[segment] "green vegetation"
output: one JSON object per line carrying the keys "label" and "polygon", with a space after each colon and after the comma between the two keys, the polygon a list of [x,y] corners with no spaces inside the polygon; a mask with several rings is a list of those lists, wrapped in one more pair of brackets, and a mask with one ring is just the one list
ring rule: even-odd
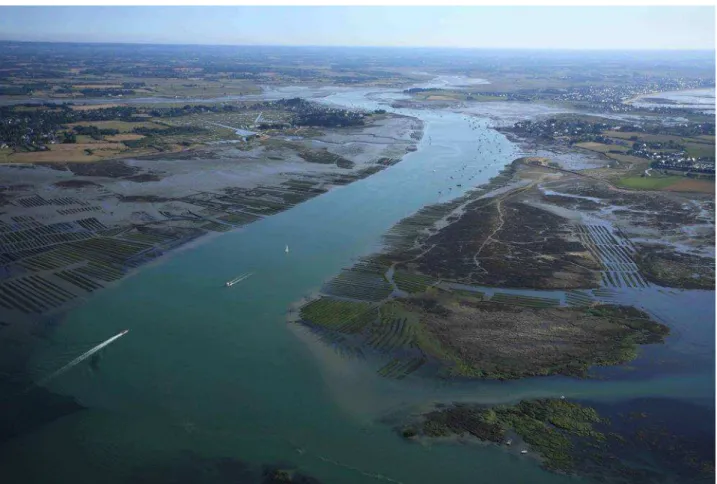
{"label": "green vegetation", "polygon": [[369,327],[368,345],[382,352],[392,352],[402,348],[407,348],[414,344],[416,328],[418,323],[418,319],[415,314],[407,311],[399,304],[393,301],[383,304],[380,308],[380,318],[377,323]]}
{"label": "green vegetation", "polygon": [[401,359],[395,358],[378,370],[377,373],[381,376],[389,378],[402,379],[415,371],[423,365],[427,360],[422,357],[418,357],[405,360],[406,359]]}
{"label": "green vegetation", "polygon": [[664,189],[679,182],[684,180],[686,178],[679,176],[662,176],[652,175],[654,176],[636,177],[622,177],[617,181],[617,185],[627,188],[633,189],[650,190],[657,190]]}
{"label": "green vegetation", "polygon": [[[299,98],[260,102],[210,103],[206,104],[189,103],[182,105],[173,104],[82,106],[47,104],[39,106],[0,106],[0,117],[8,121],[0,125],[0,141],[12,150],[11,154],[1,157],[10,162],[91,162],[103,159],[168,152],[177,152],[215,141],[246,141],[236,130],[244,129],[252,133],[316,135],[316,127],[334,127],[363,126],[371,116],[357,111],[325,107]],[[298,145],[299,155],[310,162],[335,164],[341,168],[354,168],[352,161],[324,150],[310,150]]]}
{"label": "green vegetation", "polygon": [[434,88],[412,88],[404,91],[404,93],[410,94],[414,99],[426,101],[462,101],[469,100],[472,96],[467,92],[459,90],[454,90]]}
{"label": "green vegetation", "polygon": [[300,316],[304,320],[327,329],[332,329],[343,332],[349,333],[360,332],[371,320],[376,318],[376,312],[369,303],[343,301],[326,298],[320,298],[309,303],[301,308]]}
{"label": "green vegetation", "polygon": [[[560,374],[586,378],[590,367],[622,364],[637,357],[637,345],[661,342],[670,331],[667,327],[650,320],[646,314],[628,307],[599,305],[590,296],[576,292],[568,295],[568,307],[560,307],[560,299],[504,293],[497,293],[485,302],[483,293],[467,291],[448,291],[435,287],[427,287],[421,292],[416,291],[409,297],[393,297],[387,300],[375,299],[375,284],[387,284],[383,277],[388,261],[376,258],[359,264],[344,272],[328,285],[329,290],[361,295],[362,302],[341,300],[327,295],[307,305],[301,310],[302,322],[325,331],[332,342],[341,342],[340,335],[355,335],[350,344],[367,348],[391,358],[377,371],[382,377],[401,378],[427,363],[440,375],[447,377],[494,379],[504,380],[532,376]],[[409,271],[401,270],[393,274],[402,276],[403,283],[416,281]],[[636,285],[635,279],[625,279],[629,284]]]}
{"label": "green vegetation", "polygon": [[575,146],[592,151],[595,151],[601,153],[615,152],[622,153],[626,152],[630,150],[630,148],[626,146],[606,144],[594,142],[584,142],[580,143],[576,143]]}
{"label": "green vegetation", "polygon": [[698,158],[704,157],[707,158],[715,158],[715,147],[714,143],[710,144],[706,143],[685,143],[685,149],[688,156]]}
{"label": "green vegetation", "polygon": [[354,163],[351,161],[339,155],[330,152],[325,148],[318,150],[314,150],[303,148],[298,148],[298,156],[310,163],[329,164],[334,164],[340,168],[345,168],[349,169],[354,167]]}
{"label": "green vegetation", "polygon": [[486,293],[479,291],[474,291],[458,289],[450,289],[450,293],[456,296],[459,301],[483,300]]}
{"label": "green vegetation", "polygon": [[539,399],[537,400],[525,400],[515,405],[501,405],[489,408],[476,405],[458,404],[426,414],[419,427],[412,425],[405,428],[402,433],[408,438],[418,435],[429,437],[443,437],[451,435],[471,435],[481,440],[497,443],[505,443],[507,431],[513,431],[544,459],[543,464],[547,469],[567,471],[574,469],[575,463],[572,454],[574,439],[579,438],[595,443],[599,443],[605,441],[605,435],[594,428],[595,424],[602,423],[598,413],[592,408],[563,400],[553,399]]}
{"label": "green vegetation", "polygon": [[411,273],[409,272],[396,270],[393,275],[393,280],[398,288],[403,291],[410,293],[415,293],[424,292],[428,287],[437,283],[438,281],[434,278],[418,274]]}
{"label": "green vegetation", "polygon": [[[529,376],[560,374],[585,377],[590,367],[616,365],[635,359],[638,345],[660,342],[670,332],[667,327],[651,320],[643,313],[628,307],[601,305],[592,307],[590,298],[573,296],[572,303],[574,309],[557,307],[559,300],[518,301],[512,304],[476,301],[464,303],[444,298],[440,299],[447,305],[447,314],[432,316],[429,309],[420,310],[420,324],[415,334],[416,344],[424,353],[439,362],[448,376],[495,379],[511,379]],[[414,312],[419,310],[413,299],[410,306]],[[524,348],[517,357],[515,347]],[[581,306],[591,306],[583,311],[579,310]],[[562,345],[560,350],[556,350],[555,344]]]}
{"label": "green vegetation", "polygon": [[[153,250],[169,242],[175,242],[177,235],[153,233],[147,228],[130,229],[110,234],[106,227],[93,216],[72,222],[45,226],[29,222],[26,229],[0,234],[0,239],[9,247],[35,245],[39,237],[51,246],[17,262],[17,267],[27,272],[42,272],[42,275],[29,275],[11,280],[0,285],[0,306],[28,313],[43,313],[63,305],[80,295],[98,290],[107,284],[120,278],[131,268],[161,255],[161,250]],[[26,206],[41,206],[49,202],[38,196],[19,199],[20,204]],[[68,213],[92,211],[100,207],[85,207],[60,210]],[[68,197],[51,201],[72,205],[77,201]]]}
{"label": "green vegetation", "polygon": [[[72,129],[78,134],[89,134],[85,128],[94,128],[99,131],[102,135],[107,134],[111,134],[137,132],[137,128],[141,128],[159,130],[166,129],[167,126],[159,123],[144,121],[138,121],[134,122],[117,120],[103,121],[85,121],[68,124],[67,127]],[[107,133],[100,132],[104,130],[111,130],[117,132]]]}
{"label": "green vegetation", "polygon": [[[594,408],[584,403],[572,402],[562,399],[531,399],[508,405],[487,405],[458,403],[447,406],[442,405],[413,419],[398,430],[405,439],[428,439],[455,436],[468,437],[537,455],[543,467],[554,472],[567,473],[586,477],[597,482],[654,482],[659,474],[676,476],[679,482],[710,482],[714,480],[714,453],[707,432],[700,432],[700,421],[710,420],[710,409],[676,400],[658,399],[639,399],[613,404],[596,403]],[[687,423],[679,416],[694,412],[692,421]]]}
{"label": "green vegetation", "polygon": [[[714,119],[699,120],[693,119],[686,123],[668,126],[654,120],[635,125],[614,126],[608,119],[569,114],[539,121],[521,121],[508,129],[542,142],[565,144],[599,153],[616,162],[611,165],[611,173],[605,173],[609,179],[626,188],[645,189],[668,189],[672,185],[667,181],[643,181],[636,178],[655,178],[670,174],[686,174],[691,177],[714,179],[715,148],[714,143]],[[703,183],[681,183],[678,191],[699,191],[710,192],[715,189]],[[651,174],[644,174],[648,167],[655,168]]]}
{"label": "green vegetation", "polygon": [[366,301],[378,302],[390,296],[393,291],[393,288],[386,278],[385,274],[388,268],[384,261],[369,260],[360,262],[348,269],[342,270],[340,274],[323,286],[322,292],[330,296],[343,297]]}
{"label": "green vegetation", "polygon": [[571,291],[566,293],[566,303],[570,306],[576,306],[581,307],[589,306],[595,303],[595,301],[593,297],[584,293],[575,291]]}

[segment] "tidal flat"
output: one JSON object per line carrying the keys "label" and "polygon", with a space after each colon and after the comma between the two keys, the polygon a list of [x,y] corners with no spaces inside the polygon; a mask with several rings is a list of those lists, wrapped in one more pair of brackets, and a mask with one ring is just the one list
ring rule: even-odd
{"label": "tidal flat", "polygon": [[0,166],[3,212],[0,216],[0,241],[3,253],[4,271],[12,277],[0,285],[0,318],[18,325],[64,310],[75,301],[119,280],[141,265],[207,234],[226,232],[280,212],[313,197],[371,175],[399,161],[403,155],[413,149],[422,132],[421,122],[404,116],[382,115],[358,128],[326,129],[309,137],[295,137],[291,140],[271,138],[246,142],[239,146],[210,146],[182,153],[88,163],[62,163]]}
{"label": "tidal flat", "polygon": [[[684,221],[703,226],[708,235],[714,219],[710,199],[671,193],[641,194],[614,188],[605,180],[547,165],[543,158],[519,158],[488,183],[448,203],[430,206],[401,221],[384,236],[384,250],[359,262],[323,286],[320,297],[302,306],[296,318],[346,358],[378,359],[377,375],[394,379],[417,378],[507,380],[550,375],[594,378],[593,368],[628,364],[639,356],[641,345],[664,344],[671,328],[657,318],[634,307],[617,305],[609,301],[614,292],[645,290],[655,282],[674,287],[714,288],[713,272],[706,268],[703,278],[673,270],[677,264],[700,265],[689,255],[668,259],[673,265],[670,280],[655,268],[661,259],[633,239],[637,236],[677,252]],[[640,444],[618,433],[593,430],[593,424],[606,424],[610,420],[591,408],[565,400],[523,400],[515,405],[484,408],[463,404],[422,413],[418,422],[402,427],[399,433],[408,438],[431,438],[470,434],[480,440],[505,444],[508,435],[516,435],[547,469],[618,482],[627,477],[650,482],[663,471],[634,468],[634,462],[618,463],[613,453],[617,445],[627,454],[641,453]],[[712,475],[714,464],[709,455],[690,444],[682,451],[691,456],[671,469],[692,480]],[[558,290],[559,296],[543,296],[535,289]],[[662,444],[655,443],[650,451],[658,452]],[[699,240],[690,241],[696,247],[705,245]]]}
{"label": "tidal flat", "polygon": [[[38,379],[117,328],[130,328],[132,337],[107,351],[98,365],[78,369],[48,386],[54,392],[76,400],[83,408],[21,432],[6,444],[2,466],[40,483],[48,475],[32,462],[40,461],[58,477],[79,477],[75,462],[88,462],[81,479],[121,483],[133,476],[242,476],[241,467],[223,459],[230,455],[250,464],[253,482],[261,482],[260,466],[274,462],[267,475],[281,479],[319,479],[326,482],[474,482],[477,475],[500,472],[508,482],[571,483],[573,478],[540,468],[541,459],[551,459],[539,424],[548,429],[544,416],[514,418],[536,432],[526,455],[504,446],[453,446],[449,440],[408,442],[382,421],[387,408],[404,416],[414,402],[423,407],[416,417],[436,410],[432,401],[517,405],[539,409],[530,401],[567,397],[566,428],[602,431],[587,408],[594,408],[601,420],[610,413],[598,404],[623,403],[640,395],[674,395],[683,401],[708,394],[708,371],[671,375],[661,371],[649,379],[599,373],[617,363],[628,373],[645,364],[645,356],[686,358],[673,350],[693,351],[703,332],[705,316],[689,319],[674,310],[687,306],[707,308],[710,294],[660,292],[637,265],[638,233],[615,227],[601,218],[625,216],[590,191],[571,190],[580,181],[599,183],[578,174],[512,160],[524,155],[483,120],[447,112],[399,110],[398,115],[420,118],[425,135],[418,142],[407,131],[398,153],[375,153],[376,173],[324,191],[328,185],[301,179],[290,184],[317,195],[281,211],[274,204],[262,217],[135,273],[60,318],[44,320],[47,337],[36,342],[23,370]],[[265,187],[224,193],[172,211],[172,195],[152,193],[150,186],[162,183],[163,171],[128,173],[118,164],[116,182],[135,189],[126,203],[159,204],[175,216],[171,222],[233,204],[268,207],[275,200]],[[298,141],[305,150],[333,149],[310,158],[319,161],[349,159],[361,170],[355,148],[332,135],[316,140],[279,139],[267,156],[267,165]],[[222,177],[232,172],[221,158],[201,152],[138,160],[136,166],[206,164]],[[324,102],[392,110],[357,90],[327,94]],[[318,292],[321,296],[293,312],[291,329],[304,329],[311,344],[303,345],[283,323],[287,307]],[[295,161],[306,167],[346,174],[346,168],[302,160],[297,148]],[[152,473],[143,463],[160,454],[173,462]],[[209,460],[183,467],[187,449],[198,449]],[[251,270],[255,276],[227,291],[223,282]],[[504,335],[487,326],[473,328],[476,316],[504,326]],[[528,348],[539,365],[524,365],[515,351]],[[326,366],[311,353],[318,345],[332,355]],[[531,279],[519,277],[522,263],[543,289],[531,288]],[[481,346],[478,330],[494,336],[492,346]],[[701,370],[713,356],[709,347],[701,347]],[[569,348],[579,364],[563,359],[560,348]],[[392,143],[375,132],[360,140]],[[647,238],[659,238],[659,227],[639,233]],[[587,476],[588,467],[575,460],[578,475]],[[252,153],[221,144],[217,151]],[[608,475],[598,465],[594,474],[596,481]],[[234,215],[256,214],[255,210],[239,208]],[[518,213],[524,206],[532,216],[527,220]],[[493,351],[485,358],[474,358],[479,351]],[[704,204],[705,227],[711,210]],[[462,223],[472,218],[486,225]]]}

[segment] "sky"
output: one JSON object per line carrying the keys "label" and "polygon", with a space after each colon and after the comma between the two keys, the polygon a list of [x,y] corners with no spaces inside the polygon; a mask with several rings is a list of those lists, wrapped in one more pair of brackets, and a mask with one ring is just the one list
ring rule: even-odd
{"label": "sky", "polygon": [[0,40],[249,45],[301,45],[504,48],[587,49],[678,49],[715,50],[715,7],[451,7],[168,7],[22,7],[0,6]]}

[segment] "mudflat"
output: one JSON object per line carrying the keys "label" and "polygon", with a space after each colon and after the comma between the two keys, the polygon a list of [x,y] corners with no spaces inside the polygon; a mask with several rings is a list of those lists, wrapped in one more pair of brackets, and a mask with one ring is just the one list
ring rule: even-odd
{"label": "mudflat", "polygon": [[274,136],[226,144],[206,145],[196,150],[134,158],[75,163],[52,163],[10,164],[0,166],[0,177],[7,181],[2,190],[3,212],[0,216],[0,241],[6,270],[12,277],[0,284],[0,311],[5,319],[19,325],[65,309],[83,297],[119,280],[139,266],[206,234],[225,232],[287,209],[308,199],[382,170],[399,161],[404,154],[413,149],[422,132],[421,121],[404,116],[385,114],[368,119],[361,127],[326,128],[307,137]]}

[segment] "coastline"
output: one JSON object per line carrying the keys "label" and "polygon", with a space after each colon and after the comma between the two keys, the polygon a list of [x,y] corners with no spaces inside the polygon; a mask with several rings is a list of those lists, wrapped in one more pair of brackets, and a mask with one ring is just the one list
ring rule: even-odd
{"label": "coastline", "polygon": [[[148,268],[163,264],[179,255],[183,252],[197,248],[216,239],[225,232],[236,232],[243,229],[251,223],[273,215],[269,214],[261,217],[241,218],[238,224],[234,222],[226,226],[227,230],[215,225],[211,227],[215,230],[203,230],[199,232],[188,232],[180,226],[192,223],[191,219],[187,222],[171,222],[179,226],[180,234],[185,233],[190,235],[188,241],[184,235],[180,235],[179,244],[171,241],[176,239],[169,239],[170,247],[165,249],[161,248],[165,239],[159,239],[159,253],[156,246],[147,246],[149,257],[144,257],[140,264],[124,268],[120,277],[113,280],[94,281],[101,282],[99,289],[95,286],[85,286],[92,291],[77,291],[73,286],[67,285],[67,280],[48,277],[46,272],[41,272],[43,279],[66,291],[71,291],[79,294],[39,314],[24,314],[12,310],[12,315],[6,314],[8,309],[0,307],[0,321],[8,321],[8,325],[3,325],[0,341],[4,356],[0,361],[0,365],[5,373],[14,375],[15,381],[27,380],[27,385],[31,384],[32,378],[31,374],[25,366],[31,355],[34,344],[44,338],[74,310],[86,304],[99,293],[103,293],[107,290],[112,290],[132,279]],[[388,163],[373,164],[370,157],[380,153],[384,145],[375,141],[370,141],[375,147],[363,154],[359,154],[363,161],[349,172],[353,174],[349,177],[342,175],[331,183],[333,174],[322,175],[322,170],[326,171],[322,165],[305,164],[308,169],[319,168],[317,180],[325,179],[326,183],[319,181],[317,190],[301,192],[303,196],[284,205],[277,211],[272,213],[280,213],[317,196],[340,187],[368,177],[391,166],[402,161],[405,154],[415,151],[424,132],[423,122],[407,116],[401,116],[411,125],[418,126],[418,130],[413,129],[408,133],[412,136],[404,135],[406,140],[395,145],[399,147],[407,147],[401,156]],[[112,178],[94,178],[90,175],[72,174],[68,179],[63,173],[52,170],[50,179],[57,174],[60,181],[67,180],[90,181],[95,180],[102,184],[106,180],[116,180]],[[146,207],[152,205],[152,196],[146,197],[147,202],[142,202],[144,196],[138,196],[139,203],[135,202],[126,205],[137,208],[125,209],[127,214],[138,209],[147,214]],[[150,228],[154,226],[152,221],[148,224],[139,220],[130,223],[129,228],[138,227],[137,223]],[[140,189],[153,184],[136,183],[132,185]],[[96,166],[106,162],[109,167],[118,162],[114,161],[99,161]],[[106,196],[106,192],[97,192],[98,197]],[[43,175],[38,180],[40,184],[47,177]],[[61,205],[57,210],[69,210]],[[121,160],[120,163],[124,164],[132,160]],[[157,163],[151,160],[145,160],[148,164]],[[221,285],[225,281],[217,281],[217,286]],[[300,184],[296,186],[303,190],[304,185]],[[47,397],[52,400],[54,396],[50,393]],[[76,191],[64,189],[64,193]],[[101,240],[106,240],[106,236],[100,236]],[[74,274],[80,275],[73,268]],[[201,156],[200,152],[193,156]],[[395,148],[389,148],[395,153]],[[19,273],[21,279],[24,274]],[[88,188],[79,188],[84,191]],[[43,194],[46,200],[48,195]],[[109,207],[103,209],[110,211]],[[57,302],[56,298],[51,301]],[[69,267],[79,267],[75,265]]]}
{"label": "coastline", "polygon": [[710,91],[715,92],[715,87],[706,87],[704,88],[699,88],[682,90],[670,91],[654,91],[650,93],[644,94],[639,95],[625,101],[625,103],[632,103],[640,100],[645,98],[652,97],[659,94],[660,95],[668,94],[668,95],[685,93],[686,94],[697,92],[701,92]]}
{"label": "coastline", "polygon": [[[398,277],[394,277],[395,273],[394,272],[394,276],[390,276],[388,279],[391,283],[404,289],[412,289],[416,285],[421,286],[426,285],[427,280],[419,279],[410,279]],[[457,210],[464,209],[466,204],[469,202],[460,200],[455,204]],[[395,242],[401,242],[401,237],[396,238],[397,234],[395,230],[391,230],[389,236],[389,237],[393,236],[394,238],[392,240]],[[168,260],[168,256],[177,253],[173,251],[168,254],[166,258],[163,256],[154,260],[158,261],[156,262]],[[448,214],[442,214],[438,219],[438,221],[445,221],[452,215]],[[191,244],[195,243],[200,244],[207,239],[200,237],[189,243]],[[427,211],[421,210],[420,216],[426,216],[430,209],[436,207],[429,206],[425,207],[429,210]],[[555,195],[551,195],[546,193],[545,196],[549,198],[551,197],[555,197]],[[534,453],[529,454],[529,457],[534,457]],[[412,216],[408,219],[418,220]],[[147,267],[147,264],[141,266],[141,268]],[[182,251],[182,247],[186,247],[187,246],[182,246],[178,249]],[[597,300],[597,297],[592,298],[588,297],[589,299],[593,299]],[[139,274],[139,271],[137,271],[132,274]],[[422,223],[422,227],[425,227],[427,225]],[[316,344],[324,344],[322,341]],[[466,401],[468,401],[470,397],[466,397]],[[248,329],[252,331],[247,327],[243,329]],[[363,369],[359,371],[363,373]],[[350,396],[350,392],[346,394]],[[481,195],[487,195],[486,193]],[[491,197],[485,197],[490,199]],[[151,262],[147,263],[151,265]],[[527,301],[524,298],[523,301]],[[267,365],[272,367],[273,365]],[[408,378],[412,378],[410,375]],[[497,193],[493,195],[498,195]],[[492,197],[493,199],[497,197]],[[538,195],[536,192],[536,196]],[[586,196],[590,196],[589,194]],[[563,203],[565,202],[563,199]]]}
{"label": "coastline", "polygon": [[[489,300],[506,299],[504,303],[540,307],[565,306],[560,300],[498,293],[502,289],[526,287],[570,291],[585,289],[601,289],[599,270],[604,269],[600,254],[587,250],[588,241],[579,232],[569,233],[566,243],[556,239],[549,244],[556,248],[565,243],[572,244],[575,255],[561,256],[559,252],[551,252],[551,271],[559,277],[556,284],[549,281],[537,286],[546,269],[538,267],[534,277],[527,269],[525,260],[518,260],[516,269],[532,282],[526,286],[513,286],[498,282],[482,283],[457,280],[451,265],[466,257],[450,245],[459,236],[453,235],[440,236],[442,232],[453,233],[460,222],[481,205],[490,207],[535,188],[533,184],[515,185],[518,172],[530,179],[532,172],[537,172],[540,181],[553,172],[549,170],[532,167],[521,158],[513,162],[501,175],[490,182],[449,203],[430,206],[396,224],[384,237],[385,245],[384,250],[362,260],[327,283],[317,297],[303,304],[300,310],[299,324],[305,324],[318,331],[339,332],[349,336],[373,330],[371,311],[390,305],[392,301],[420,302],[422,295],[441,298],[441,294],[453,294],[469,297],[460,305],[475,305],[489,297],[479,290],[469,292],[458,288],[455,283],[495,287],[496,292]],[[577,261],[579,266],[590,267],[591,277],[576,280],[577,286],[569,278],[562,283],[564,271]],[[421,265],[420,261],[442,244],[450,244],[438,256],[442,262],[438,265]],[[567,306],[590,306],[597,303],[593,296],[577,294]],[[396,376],[400,378],[416,370],[429,358],[424,350],[415,367],[408,365],[405,375],[399,372]],[[403,342],[394,347],[388,342],[388,353],[400,355]],[[408,338],[412,331],[404,326],[398,330]],[[411,309],[398,309],[399,314],[410,314]],[[471,219],[472,226],[490,226],[490,223],[477,224]],[[443,314],[426,306],[428,313]],[[489,239],[485,239],[478,250],[482,250]],[[488,274],[498,270],[489,266]],[[554,266],[562,256],[562,265]],[[500,272],[513,270],[504,266]],[[467,229],[460,229],[458,233],[465,234]]]}
{"label": "coastline", "polygon": [[[599,313],[611,308],[610,304],[634,304],[615,297],[622,290],[631,292],[654,287],[640,273],[642,265],[629,274],[621,275],[622,282],[615,287],[609,268],[611,263],[602,252],[591,248],[593,234],[586,238],[580,235],[584,253],[591,252],[600,265],[602,276],[600,283],[588,291],[581,287],[565,291],[564,303],[552,299],[521,296],[497,298],[478,291],[458,291],[448,286],[446,278],[440,273],[426,271],[426,267],[411,265],[411,261],[420,260],[431,250],[431,235],[448,230],[459,221],[476,200],[514,196],[527,188],[514,186],[516,171],[544,173],[541,183],[553,187],[553,191],[533,186],[533,190],[542,202],[534,205],[564,217],[569,213],[582,214],[593,224],[598,223],[591,211],[596,210],[588,202],[589,197],[574,191],[575,181],[581,179],[580,172],[554,170],[538,165],[531,166],[534,158],[529,157],[514,161],[507,171],[511,175],[505,183],[514,185],[511,190],[490,184],[467,195],[466,199],[426,208],[398,223],[383,237],[388,244],[384,250],[363,259],[325,285],[316,297],[302,305],[289,321],[291,325],[305,326],[319,336],[316,345],[333,346],[338,355],[359,355],[352,367],[371,358],[370,367],[381,377],[400,380],[407,378],[415,381],[447,378],[451,381],[492,378],[502,379],[531,377],[535,375],[510,374],[510,370],[499,369],[491,376],[481,365],[478,374],[461,359],[452,354],[450,339],[436,343],[426,340],[424,321],[434,313],[441,319],[449,318],[462,307],[480,308],[485,311],[471,320],[490,319],[495,312],[512,307],[516,314],[514,318],[527,311],[547,311],[551,308]],[[631,348],[616,340],[607,345],[621,348],[626,352],[612,356],[601,356],[587,367],[605,365],[608,370],[637,358],[639,345],[662,344],[674,322],[652,312],[650,317],[655,332],[644,339],[635,339],[629,333],[625,341],[633,341],[638,344]],[[539,445],[539,437],[524,434],[532,447],[528,457],[537,458],[550,470],[574,468],[566,453],[553,455]],[[631,244],[622,231],[630,232],[623,221],[618,230],[607,227],[619,244]],[[506,339],[499,334],[484,335],[474,334],[461,338],[494,341],[516,341],[516,337]],[[453,431],[460,440],[466,431],[476,435],[465,421],[458,421]],[[436,374],[436,360],[443,360],[457,370]],[[589,376],[586,369],[587,378],[615,378],[614,374],[598,371]],[[445,439],[446,431],[433,434],[427,436],[438,443]],[[412,440],[417,431],[398,428],[398,432]],[[367,276],[383,277],[384,282],[360,282]],[[626,193],[639,198],[641,194],[619,189],[620,198]],[[651,405],[660,398],[646,398],[643,405]],[[596,199],[604,203],[608,192],[604,192]],[[499,292],[503,285],[486,284]],[[444,399],[437,407],[439,412],[446,408]],[[467,235],[460,231],[461,236],[443,237],[446,241]],[[566,345],[552,336],[551,344]],[[520,399],[527,405],[541,400]],[[471,398],[465,397],[464,401],[463,405],[471,406]],[[520,195],[523,204],[527,203],[529,195]],[[447,304],[445,299],[458,301],[457,305]],[[348,285],[366,288],[357,292]],[[587,326],[594,327],[604,323],[591,322]],[[523,348],[520,358],[525,358],[527,349]],[[408,242],[414,239],[423,239],[423,243]],[[514,331],[524,337],[525,329]],[[591,180],[594,185],[602,183],[599,179]],[[417,344],[422,355],[414,353]],[[481,354],[492,351],[481,347]],[[574,409],[580,413],[579,400]],[[597,474],[611,471],[596,469]],[[372,360],[387,362],[384,366]],[[480,408],[491,408],[482,403]]]}

